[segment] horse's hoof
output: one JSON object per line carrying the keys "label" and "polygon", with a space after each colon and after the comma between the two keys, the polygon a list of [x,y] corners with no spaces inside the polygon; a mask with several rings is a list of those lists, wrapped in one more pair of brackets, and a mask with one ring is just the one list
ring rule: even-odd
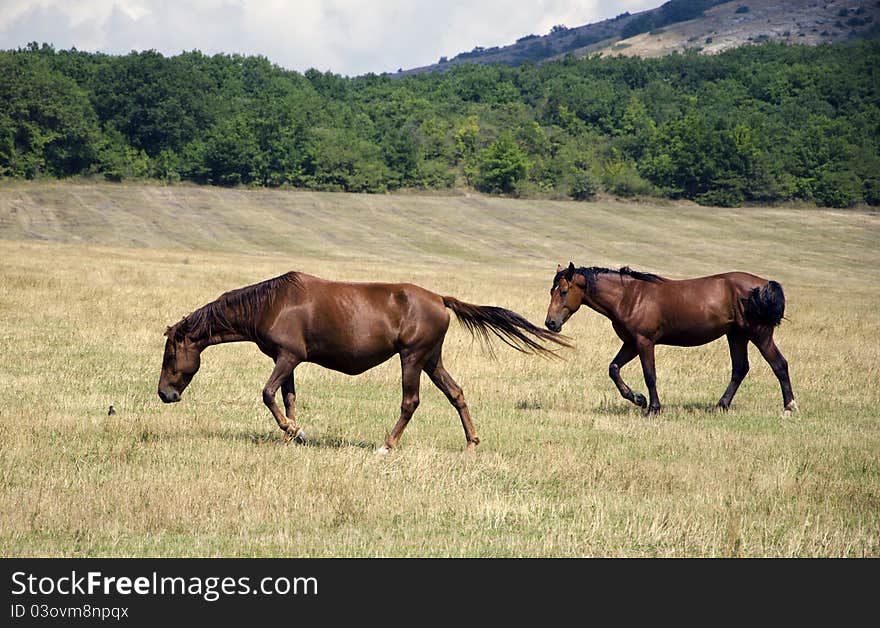
{"label": "horse's hoof", "polygon": [[288,444],[292,441],[295,441],[299,444],[305,444],[305,434],[301,427],[294,432],[289,429],[285,430],[284,439],[283,443]]}
{"label": "horse's hoof", "polygon": [[633,398],[633,403],[638,406],[644,409],[648,406],[647,400],[644,395],[636,393]]}
{"label": "horse's hoof", "polygon": [[375,452],[376,455],[381,456],[385,456],[389,454],[391,450],[386,446],[388,445],[382,445],[382,446],[378,448]]}
{"label": "horse's hoof", "polygon": [[716,404],[711,410],[712,413],[727,413],[729,409],[729,406],[722,405],[720,404]]}
{"label": "horse's hoof", "polygon": [[782,418],[786,419],[791,417],[792,413],[798,411],[798,407],[796,402],[793,400],[786,405],[782,414]]}
{"label": "horse's hoof", "polygon": [[649,407],[646,412],[646,415],[645,413],[646,418],[653,418],[659,416],[661,409],[660,407]]}

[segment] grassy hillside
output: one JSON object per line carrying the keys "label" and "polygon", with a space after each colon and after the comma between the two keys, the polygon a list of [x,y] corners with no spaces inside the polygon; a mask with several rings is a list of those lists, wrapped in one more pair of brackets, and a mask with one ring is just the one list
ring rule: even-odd
{"label": "grassy hillside", "polygon": [[[880,323],[880,215],[869,213],[770,208],[708,211],[701,207],[521,201],[482,197],[378,196],[119,185],[23,184],[0,187],[0,395],[0,555],[9,556],[880,556],[880,392],[876,384],[880,349],[872,340]],[[677,278],[733,269],[748,270],[783,282],[789,310],[776,339],[789,360],[800,413],[783,421],[778,383],[753,348],[752,369],[727,415],[708,414],[730,377],[724,341],[696,349],[658,348],[657,365],[663,415],[650,421],[620,398],[607,376],[607,365],[619,346],[607,320],[586,309],[565,327],[578,344],[563,363],[526,357],[500,347],[495,362],[455,323],[450,327],[443,361],[463,388],[483,443],[469,459],[457,415],[425,377],[421,404],[397,451],[385,459],[372,454],[397,418],[400,390],[397,360],[353,378],[308,365],[297,368],[298,416],[311,437],[308,446],[285,446],[259,395],[272,363],[249,344],[212,347],[181,403],[164,407],[155,394],[166,326],[225,290],[294,269],[332,278],[359,280],[406,280],[474,303],[503,305],[543,322],[554,265],[572,260],[579,265],[628,265]],[[631,364],[622,373],[634,389],[645,392],[639,367]]]}

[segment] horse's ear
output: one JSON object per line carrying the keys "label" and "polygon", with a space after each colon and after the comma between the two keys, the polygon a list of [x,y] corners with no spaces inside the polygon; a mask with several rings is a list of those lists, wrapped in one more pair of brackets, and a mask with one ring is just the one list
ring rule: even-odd
{"label": "horse's ear", "polygon": [[189,328],[189,321],[185,318],[174,325],[167,327],[164,333],[165,336],[175,342],[179,342],[183,340]]}
{"label": "horse's ear", "polygon": [[563,267],[561,265],[557,264],[556,274],[563,270]]}
{"label": "horse's ear", "polygon": [[168,337],[171,331],[172,327],[171,326],[167,326],[165,332],[164,330],[163,336]]}
{"label": "horse's ear", "polygon": [[575,273],[575,268],[572,261],[569,265],[565,272],[565,278],[568,282],[571,280]]}
{"label": "horse's ear", "polygon": [[177,326],[175,332],[175,340],[179,341],[183,340],[190,328],[190,323],[188,318],[184,318]]}

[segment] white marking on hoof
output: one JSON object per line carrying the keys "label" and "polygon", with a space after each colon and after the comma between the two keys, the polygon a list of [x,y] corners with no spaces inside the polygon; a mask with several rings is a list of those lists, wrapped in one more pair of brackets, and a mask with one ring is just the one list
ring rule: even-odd
{"label": "white marking on hoof", "polygon": [[790,403],[785,406],[782,416],[784,418],[790,418],[793,412],[795,412],[799,410],[796,402],[793,399]]}
{"label": "white marking on hoof", "polygon": [[385,456],[390,453],[390,449],[385,445],[380,446],[375,452],[376,455],[381,456]]}

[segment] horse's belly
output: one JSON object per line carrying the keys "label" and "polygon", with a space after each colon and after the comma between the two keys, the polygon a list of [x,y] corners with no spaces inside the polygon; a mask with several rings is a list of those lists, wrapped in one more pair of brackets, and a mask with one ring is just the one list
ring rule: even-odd
{"label": "horse's belly", "polygon": [[392,348],[387,351],[379,352],[319,354],[309,355],[307,361],[323,367],[350,375],[358,375],[386,361],[397,352]]}
{"label": "horse's belly", "polygon": [[686,330],[676,330],[667,333],[657,340],[657,344],[662,344],[676,346],[697,346],[709,343],[719,338],[728,332],[728,327],[720,328],[714,327],[712,328],[694,328]]}

